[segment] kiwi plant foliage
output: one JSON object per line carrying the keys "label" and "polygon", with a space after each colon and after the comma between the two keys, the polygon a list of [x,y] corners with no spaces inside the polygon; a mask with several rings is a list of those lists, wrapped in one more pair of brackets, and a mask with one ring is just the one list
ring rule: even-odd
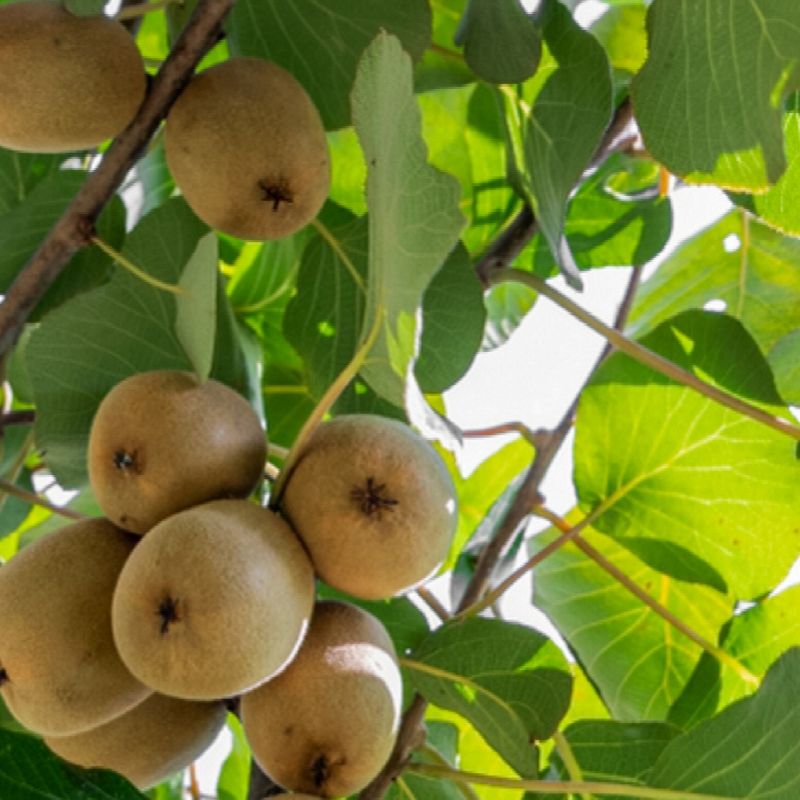
{"label": "kiwi plant foliage", "polygon": [[[527,10],[515,0],[192,0],[145,5],[123,2],[119,23],[101,18],[96,0],[0,0],[0,322],[3,374],[0,539],[0,798],[183,799],[188,766],[226,726],[229,755],[203,779],[203,792],[227,800],[255,800],[269,789],[318,795],[433,799],[514,797],[795,800],[800,794],[800,588],[787,579],[800,554],[800,179],[799,98],[800,5],[778,1],[542,0]],[[478,380],[470,414],[457,410],[450,389],[524,338],[524,329],[553,302],[609,344],[558,419],[544,419],[537,409],[555,379],[529,350],[530,386],[504,374]],[[70,218],[69,203],[117,157],[117,143],[142,135],[138,124],[188,54],[199,59],[196,82],[180,79],[158,119],[164,118],[95,220]],[[724,194],[729,210],[698,233],[673,246],[673,202],[691,184]],[[68,265],[28,308],[17,304],[37,263],[58,257],[49,236],[76,248]],[[597,277],[625,275],[618,315],[605,324],[586,312]],[[172,375],[171,395],[148,390],[114,406],[115,388],[141,375]],[[274,556],[217,531],[240,526],[281,531]],[[109,699],[83,670],[109,650],[116,671]],[[570,449],[572,501],[549,499],[547,489]],[[530,418],[509,420],[500,409],[506,393],[524,392]],[[86,531],[108,533],[105,549],[68,547]],[[576,354],[553,334],[544,344],[571,370]],[[204,39],[191,32],[222,8],[222,26]],[[181,399],[189,390],[215,396],[211,405]],[[25,321],[18,335],[5,335],[11,318]],[[126,67],[103,65],[126,51]]]}

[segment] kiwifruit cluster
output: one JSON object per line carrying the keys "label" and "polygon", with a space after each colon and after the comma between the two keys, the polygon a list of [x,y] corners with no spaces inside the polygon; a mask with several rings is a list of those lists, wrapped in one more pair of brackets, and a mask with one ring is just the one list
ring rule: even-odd
{"label": "kiwifruit cluster", "polygon": [[401,710],[402,688],[396,653],[383,624],[358,606],[347,602],[316,599],[315,575],[356,598],[387,598],[409,590],[430,575],[446,556],[457,519],[455,491],[446,468],[429,444],[400,422],[368,415],[345,416],[321,424],[300,453],[277,511],[263,507],[250,496],[262,481],[267,440],[255,412],[235,391],[212,380],[201,382],[189,373],[164,370],[137,374],[118,383],[100,402],[89,434],[89,479],[105,518],[76,522],[26,547],[0,570],[0,692],[12,714],[64,758],[82,766],[112,768],[144,789],[194,760],[216,736],[235,697],[240,699],[241,719],[256,761],[276,783],[288,790],[325,797],[348,795],[361,789],[381,770],[393,747]]}
{"label": "kiwifruit cluster", "polygon": [[[244,239],[265,240],[291,235],[315,217],[326,199],[330,184],[330,168],[326,136],[319,113],[300,83],[285,69],[259,58],[235,57],[211,67],[193,78],[170,110],[165,127],[165,150],[169,169],[188,204],[203,221],[222,232]],[[0,146],[31,152],[64,152],[90,148],[119,133],[130,122],[145,96],[146,73],[134,40],[121,24],[104,16],[82,17],[73,15],[57,0],[25,0],[0,6]]]}

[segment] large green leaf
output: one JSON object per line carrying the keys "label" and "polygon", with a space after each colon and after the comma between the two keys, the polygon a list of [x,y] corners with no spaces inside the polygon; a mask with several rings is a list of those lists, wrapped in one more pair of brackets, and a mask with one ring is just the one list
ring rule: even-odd
{"label": "large green leaf", "polygon": [[383,34],[375,39],[362,58],[353,92],[353,117],[368,166],[367,199],[369,210],[369,276],[367,282],[367,303],[361,341],[379,324],[380,332],[361,375],[378,394],[396,405],[403,405],[406,380],[416,352],[417,325],[416,317],[424,291],[456,243],[463,221],[458,207],[460,194],[459,182],[427,165],[425,147],[420,134],[420,113],[413,94],[411,62],[396,38]]}
{"label": "large green leaf", "polygon": [[[772,589],[783,577],[800,551],[796,522],[796,501],[800,467],[792,439],[672,381],[619,353],[606,360],[582,395],[576,425],[575,482],[582,508],[599,513],[593,525],[635,551],[645,561],[674,576],[725,586],[739,598],[754,598]],[[723,314],[689,311],[667,321],[645,337],[641,343],[704,380],[779,414],[784,413],[769,369],[757,346],[738,321]]]}
{"label": "large green leaf", "polygon": [[416,689],[430,701],[441,707],[454,711],[469,719],[486,740],[521,776],[534,776],[538,769],[536,749],[532,742],[550,737],[568,708],[572,681],[566,661],[557,647],[543,635],[527,627],[493,619],[474,618],[447,624],[430,635],[403,664]]}
{"label": "large green leaf", "polygon": [[641,286],[630,318],[629,329],[638,335],[683,310],[702,307],[711,300],[722,301],[728,314],[737,317],[755,339],[772,365],[780,392],[787,402],[800,402],[800,392],[794,372],[797,362],[794,356],[800,352],[791,347],[791,335],[800,325],[800,271],[796,266],[800,257],[800,242],[780,234],[751,218],[746,212],[734,211],[686,242],[660,266],[654,275]]}
{"label": "large green leaf", "polygon": [[495,83],[521,83],[535,72],[541,53],[541,42],[540,33],[532,17],[525,12],[518,0],[469,0],[455,37],[456,44],[463,45],[465,59],[468,65],[481,79]]}
{"label": "large green leaf", "polygon": [[22,153],[0,147],[0,214],[4,214],[11,209],[20,204],[40,181],[59,169],[69,154],[38,154]]}
{"label": "large green leaf", "polygon": [[796,769],[800,735],[800,705],[796,702],[800,694],[800,647],[787,652],[771,669],[758,692],[750,698],[742,700],[672,741],[665,749],[647,781],[650,786],[695,792],[725,798],[740,798],[744,800],[796,800],[800,789],[800,770]]}
{"label": "large green leaf", "polygon": [[[25,354],[37,408],[36,429],[37,444],[45,453],[45,461],[62,486],[77,486],[86,481],[85,452],[91,420],[100,401],[113,385],[135,372],[164,368],[192,369],[175,332],[176,305],[174,295],[154,287],[123,270],[118,270],[107,285],[73,298],[46,317],[32,337]],[[123,254],[159,280],[175,284],[207,228],[198,221],[182,200],[173,200],[148,215],[128,237]],[[247,390],[247,375],[224,298],[220,290],[217,344],[212,375],[242,392]]]}
{"label": "large green leaf", "polygon": [[387,3],[382,0],[293,0],[290,4],[279,0],[240,0],[233,7],[226,24],[231,55],[257,56],[276,62],[291,72],[304,86],[319,110],[326,128],[340,128],[350,122],[349,92],[356,74],[357,64],[365,48],[379,31],[386,31],[398,37],[407,51],[416,59],[421,55],[430,42],[431,12],[426,0],[405,0],[401,3]]}
{"label": "large green leaf", "polygon": [[463,12],[464,0],[430,0],[432,15],[432,44],[423,54],[415,69],[415,88],[419,93],[447,87],[458,86],[474,82],[475,76],[466,64],[462,55],[453,48],[455,34]]}
{"label": "large green leaf", "polygon": [[[550,617],[577,656],[614,716],[621,720],[663,720],[688,681],[702,653],[700,647],[675,629],[574,545],[568,543],[536,567],[534,578],[534,603]],[[731,601],[713,589],[697,584],[675,580],[649,567],[628,551],[594,532],[584,532],[583,537],[608,560],[670,611],[708,641],[716,642],[719,629],[731,613]],[[535,553],[555,537],[549,533],[536,536],[531,544]]]}
{"label": "large green leaf", "polygon": [[144,800],[144,796],[121,777],[108,771],[94,770],[88,771],[67,764],[54,756],[41,741],[28,735],[15,733],[0,729],[0,795],[5,800],[110,800]]}
{"label": "large green leaf", "polygon": [[[563,733],[578,766],[583,780],[643,785],[647,775],[669,742],[681,731],[677,727],[662,723],[626,723],[609,720],[583,720],[567,727]],[[552,757],[546,780],[568,780],[572,778],[557,750]],[[534,793],[529,796],[530,800],[544,800],[548,798],[566,800],[566,795],[545,795]],[[618,795],[609,795],[608,800],[624,800]]]}
{"label": "large green leaf", "polygon": [[555,0],[545,0],[541,13],[544,38],[555,65],[536,95],[530,114],[521,124],[520,140],[515,148],[516,168],[522,174],[522,187],[535,211],[542,231],[562,271],[573,284],[580,285],[577,269],[563,235],[568,199],[595,151],[611,116],[612,108],[612,86],[609,65],[602,46],[575,22],[567,9]]}
{"label": "large green leaf", "polygon": [[780,0],[754,0],[747,2],[708,0],[655,0],[648,11],[649,58],[631,86],[636,116],[647,150],[671,171],[691,182],[711,183],[748,192],[761,192],[780,177],[786,167],[782,131],[783,101],[788,91],[797,86],[797,53],[800,48],[800,6]]}
{"label": "large green leaf", "polygon": [[[756,676],[762,677],[775,660],[790,648],[800,646],[800,616],[796,613],[800,603],[800,587],[795,586],[765,599],[732,618],[721,643],[723,648]],[[670,719],[684,727],[690,727],[733,702],[752,693],[753,685],[747,682],[734,670],[709,657],[703,657],[685,690],[670,712]]]}
{"label": "large green leaf", "polygon": [[[5,291],[39,246],[42,240],[60,217],[86,179],[86,173],[77,169],[51,172],[34,187],[20,203],[0,217],[0,290]],[[97,285],[109,277],[111,270],[111,259],[96,247],[91,246],[78,251],[39,303],[31,322],[47,310],[58,305],[76,293]],[[119,247],[124,237],[125,209],[119,198],[114,197],[96,223],[98,235],[114,247]]]}
{"label": "large green leaf", "polygon": [[[582,184],[570,203],[563,233],[579,269],[620,265],[641,266],[653,258],[663,249],[670,235],[672,219],[671,202],[657,194],[658,169],[653,163],[618,154],[609,159],[601,168]],[[546,277],[557,273],[557,263],[543,235],[539,234],[534,239],[530,249],[517,260],[523,264],[529,261],[536,274]]]}

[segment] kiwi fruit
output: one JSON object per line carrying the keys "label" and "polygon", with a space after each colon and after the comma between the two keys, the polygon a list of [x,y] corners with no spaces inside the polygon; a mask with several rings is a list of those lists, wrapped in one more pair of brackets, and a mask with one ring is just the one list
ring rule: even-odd
{"label": "kiwi fruit", "polygon": [[274,513],[243,500],[217,500],[177,513],[158,524],[142,539],[121,572],[112,605],[113,633],[120,655],[133,674],[157,692],[185,699],[207,700],[229,697],[253,688],[283,668],[294,655],[307,628],[314,601],[313,569],[301,544],[284,520]]}
{"label": "kiwi fruit", "polygon": [[154,694],[129,711],[105,724],[79,734],[61,737],[45,737],[44,741],[51,750],[62,758],[81,767],[110,769],[122,775],[140,789],[147,789],[186,767],[209,747],[224,725],[227,713],[223,702],[192,702]]}
{"label": "kiwi fruit", "polygon": [[132,708],[151,692],[130,674],[117,655],[111,629],[111,601],[117,579],[137,540],[102,518],[76,522],[27,546],[0,569],[0,694],[14,717],[31,731],[49,735],[73,734],[100,725]]}
{"label": "kiwi fruit", "polygon": [[315,218],[329,192],[330,172],[326,135],[318,111],[297,79],[276,64],[257,58],[236,57],[211,67],[194,78],[169,111],[165,129],[166,161],[177,186],[196,215],[212,227],[241,239],[264,240],[288,236]]}
{"label": "kiwi fruit", "polygon": [[266,438],[258,417],[244,398],[225,385],[213,380],[201,382],[190,372],[159,370],[136,374],[117,384],[101,401],[91,425],[88,450],[89,479],[98,503],[106,515],[120,527],[136,533],[144,533],[161,520],[180,510],[215,498],[248,496],[262,477],[266,455]]}
{"label": "kiwi fruit", "polygon": [[308,549],[317,574],[332,587],[364,600],[386,598],[411,589],[430,576],[446,557],[457,522],[456,490],[444,462],[429,444],[403,423],[376,415],[357,414],[336,418],[319,426],[307,444],[287,482],[281,508]]}
{"label": "kiwi fruit", "polygon": [[321,601],[316,605],[308,634],[297,656],[282,673],[241,699],[241,714],[245,734],[258,764],[270,778],[284,788],[325,797],[347,796],[360,790],[376,776],[390,755],[398,729],[402,698],[401,677],[393,645],[383,625],[367,612],[351,604],[337,601]]}
{"label": "kiwi fruit", "polygon": [[133,118],[145,95],[146,79],[142,58],[132,37],[121,24],[104,16],[78,17],[65,10],[60,2],[44,0],[0,4],[0,75],[3,81],[0,96],[0,146],[28,152],[63,152],[90,148],[119,133]]}

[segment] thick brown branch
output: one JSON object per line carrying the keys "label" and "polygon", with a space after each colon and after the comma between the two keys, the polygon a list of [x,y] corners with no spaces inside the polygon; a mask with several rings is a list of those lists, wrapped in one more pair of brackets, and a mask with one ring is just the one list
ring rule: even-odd
{"label": "thick brown branch", "polygon": [[[527,204],[500,234],[476,263],[475,268],[478,277],[484,287],[488,289],[492,277],[496,272],[511,265],[538,230],[538,223],[531,209]],[[638,134],[627,132],[633,118],[630,100],[626,99],[617,109],[611,123],[593,156],[586,173],[592,173],[612,153],[627,148]]]}
{"label": "thick brown branch", "polygon": [[74,199],[9,289],[0,308],[0,357],[8,352],[18,337],[27,318],[76,251],[86,244],[98,216],[136,161],[204,54],[218,39],[222,20],[235,0],[202,0],[158,73],[135,119],[114,141],[96,171],[90,174]]}

